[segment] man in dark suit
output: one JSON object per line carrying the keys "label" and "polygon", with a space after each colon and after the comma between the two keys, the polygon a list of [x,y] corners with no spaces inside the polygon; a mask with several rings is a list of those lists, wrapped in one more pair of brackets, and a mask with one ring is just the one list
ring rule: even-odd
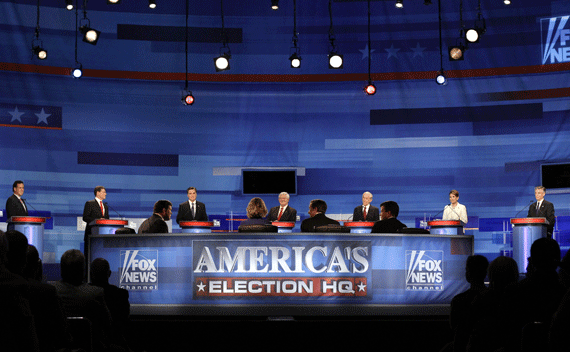
{"label": "man in dark suit", "polygon": [[269,221],[277,221],[292,222],[296,222],[297,216],[297,211],[293,208],[288,205],[290,196],[287,192],[280,192],[278,199],[281,206],[272,207],[269,212],[267,219]]}
{"label": "man in dark suit", "polygon": [[138,234],[151,233],[151,234],[158,233],[169,233],[168,225],[167,225],[166,221],[170,220],[172,213],[172,203],[167,200],[159,200],[154,204],[153,211],[153,215],[149,218],[144,221],[140,226],[138,230]]}
{"label": "man in dark suit", "polygon": [[25,205],[25,201],[22,197],[24,193],[24,184],[22,180],[18,180],[13,183],[13,194],[7,199],[6,204],[6,215],[8,219],[13,216],[28,216],[27,206]]}
{"label": "man in dark suit", "polygon": [[393,201],[386,201],[381,204],[380,211],[380,219],[382,220],[376,222],[372,228],[371,233],[397,233],[401,231],[401,229],[408,227],[397,219],[399,212],[399,207],[397,203]]}
{"label": "man in dark suit", "polygon": [[537,186],[535,189],[535,197],[537,202],[532,204],[529,208],[527,217],[544,217],[550,223],[547,227],[547,237],[552,238],[553,231],[556,219],[555,214],[553,203],[549,202],[544,199],[545,193],[545,187],[541,186]]}
{"label": "man in dark suit", "polygon": [[301,232],[316,232],[317,227],[331,224],[340,226],[340,223],[337,221],[327,217],[325,215],[327,209],[327,205],[325,201],[320,199],[315,199],[310,202],[308,213],[311,217],[302,221],[301,226]]}
{"label": "man in dark suit", "polygon": [[364,192],[362,196],[362,206],[358,206],[354,209],[352,221],[377,221],[380,219],[379,214],[379,209],[376,207],[369,204],[372,202],[373,195],[369,192]]}
{"label": "man in dark suit", "polygon": [[179,225],[180,221],[208,221],[205,204],[196,200],[197,198],[197,191],[195,187],[188,187],[187,192],[188,201],[183,202],[179,206],[179,210],[176,219],[176,221]]}
{"label": "man in dark suit", "polygon": [[109,219],[108,205],[103,202],[106,198],[106,189],[102,186],[96,186],[94,190],[95,199],[86,202],[84,207],[83,216],[83,220],[86,224],[84,236],[84,255],[87,261],[88,259],[88,255],[89,243],[88,238],[92,231],[92,226],[89,225],[91,222],[97,219]]}

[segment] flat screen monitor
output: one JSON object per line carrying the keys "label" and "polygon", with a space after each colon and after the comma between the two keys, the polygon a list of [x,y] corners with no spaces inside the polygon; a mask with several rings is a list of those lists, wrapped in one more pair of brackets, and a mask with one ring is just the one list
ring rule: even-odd
{"label": "flat screen monitor", "polygon": [[278,194],[285,191],[291,195],[297,194],[297,184],[296,169],[291,170],[242,170],[242,190],[244,195],[267,194]]}
{"label": "flat screen monitor", "polygon": [[542,185],[547,189],[570,189],[570,164],[566,163],[567,164],[545,164],[541,165],[541,171]]}

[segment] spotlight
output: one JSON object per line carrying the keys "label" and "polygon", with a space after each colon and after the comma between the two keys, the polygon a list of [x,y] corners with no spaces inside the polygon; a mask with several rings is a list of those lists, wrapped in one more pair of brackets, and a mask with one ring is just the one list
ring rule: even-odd
{"label": "spotlight", "polygon": [[156,1],[154,0],[149,0],[149,8],[153,9],[156,8],[157,4],[156,6]]}
{"label": "spotlight", "polygon": [[221,71],[228,70],[230,69],[229,58],[230,60],[231,56],[228,52],[223,54],[218,57],[214,58],[215,68],[217,72]]}
{"label": "spotlight", "polygon": [[486,26],[484,18],[481,15],[477,21],[476,19],[474,26],[466,31],[465,36],[466,40],[471,43],[477,43],[482,35],[485,34],[486,30]]}
{"label": "spotlight", "polygon": [[395,7],[398,8],[403,8],[403,0],[396,0]]}
{"label": "spotlight", "polygon": [[182,96],[182,103],[185,105],[192,105],[195,101],[195,99],[190,91],[185,91]]}
{"label": "spotlight", "polygon": [[279,0],[271,0],[271,9],[274,10],[278,10],[279,6]]}
{"label": "spotlight", "polygon": [[447,79],[443,71],[442,69],[441,73],[440,71],[436,77],[436,83],[439,85],[447,85]]}
{"label": "spotlight", "polygon": [[335,52],[331,51],[328,56],[329,60],[329,69],[339,69],[343,68],[343,55],[339,54]]}
{"label": "spotlight", "polygon": [[66,9],[70,11],[74,9],[73,0],[68,0],[64,1],[66,2]]}
{"label": "spotlight", "polygon": [[38,59],[43,60],[47,58],[47,51],[39,46],[34,46],[32,49],[32,50],[34,54]]}
{"label": "spotlight", "polygon": [[369,82],[367,86],[364,89],[365,93],[368,95],[374,95],[376,93],[376,89],[375,85],[371,82]]}
{"label": "spotlight", "polygon": [[81,78],[83,73],[82,70],[82,65],[78,63],[77,63],[75,67],[71,70],[71,75],[75,78]]}
{"label": "spotlight", "polygon": [[449,60],[451,61],[455,61],[464,60],[464,53],[466,49],[466,47],[460,44],[460,45],[451,46],[449,49]]}
{"label": "spotlight", "polygon": [[81,25],[80,30],[83,35],[83,41],[93,45],[96,45],[99,39],[100,34],[101,32],[99,31],[86,26],[82,26]]}
{"label": "spotlight", "polygon": [[112,4],[110,5],[117,4],[118,4],[122,1],[120,0],[107,0],[107,4]]}
{"label": "spotlight", "polygon": [[510,5],[511,3],[511,1],[509,0],[505,0],[503,1],[505,5]]}
{"label": "spotlight", "polygon": [[293,53],[289,58],[289,59],[291,63],[291,68],[300,68],[301,64],[301,58],[297,53]]}

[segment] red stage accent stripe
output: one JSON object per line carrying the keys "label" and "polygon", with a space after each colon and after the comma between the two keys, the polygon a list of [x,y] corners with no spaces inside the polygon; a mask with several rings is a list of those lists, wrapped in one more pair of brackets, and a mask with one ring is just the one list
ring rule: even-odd
{"label": "red stage accent stripe", "polygon": [[0,124],[0,127],[10,127],[27,128],[46,129],[58,130],[62,130],[62,128],[60,127],[52,127],[40,126],[22,125],[1,124]]}
{"label": "red stage accent stripe", "polygon": [[[189,81],[202,82],[270,82],[274,83],[321,82],[365,81],[369,76],[365,73],[337,74],[307,74],[303,75],[253,74],[205,74],[191,73],[187,75]],[[570,63],[561,63],[557,64],[522,66],[464,70],[451,70],[445,72],[448,78],[469,78],[514,75],[521,75],[562,72],[570,70]],[[163,81],[176,81],[185,80],[185,73],[171,72],[145,72],[106,70],[83,69],[84,77],[123,79],[158,80]],[[64,67],[42,66],[29,64],[9,63],[0,63],[0,70],[5,71],[59,75],[69,75],[71,68]],[[437,71],[419,71],[417,72],[403,72],[373,73],[371,78],[375,81],[404,80],[415,80],[434,79]]]}

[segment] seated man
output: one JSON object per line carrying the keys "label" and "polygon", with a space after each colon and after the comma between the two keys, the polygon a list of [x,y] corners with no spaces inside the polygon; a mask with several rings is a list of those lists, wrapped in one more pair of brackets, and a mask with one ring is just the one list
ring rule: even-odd
{"label": "seated man", "polygon": [[111,328],[112,319],[104,297],[104,290],[99,287],[93,286],[83,283],[85,258],[79,250],[75,249],[70,249],[63,254],[61,258],[61,280],[54,284],[61,301],[66,317],[84,317],[88,318],[92,325],[92,341],[94,349],[105,349],[111,344],[113,335]]}
{"label": "seated man", "polygon": [[301,224],[301,232],[315,232],[317,227],[331,224],[340,226],[340,223],[337,221],[327,217],[325,215],[327,209],[327,205],[325,201],[320,199],[315,199],[310,202],[308,214],[312,217],[304,220]]}
{"label": "seated man", "polygon": [[402,229],[408,227],[397,219],[399,212],[399,207],[397,203],[393,201],[386,201],[381,204],[380,213],[380,219],[382,220],[376,222],[372,228],[371,233],[398,233]]}
{"label": "seated man", "polygon": [[138,234],[151,233],[169,233],[168,228],[166,221],[170,220],[172,213],[172,203],[167,200],[159,200],[154,204],[153,211],[153,215],[149,218],[144,221],[140,226],[138,230]]}
{"label": "seated man", "polygon": [[281,192],[278,197],[278,199],[280,206],[273,207],[271,208],[267,217],[268,221],[272,222],[273,221],[296,222],[297,218],[297,211],[289,205],[290,195],[286,192]]}

